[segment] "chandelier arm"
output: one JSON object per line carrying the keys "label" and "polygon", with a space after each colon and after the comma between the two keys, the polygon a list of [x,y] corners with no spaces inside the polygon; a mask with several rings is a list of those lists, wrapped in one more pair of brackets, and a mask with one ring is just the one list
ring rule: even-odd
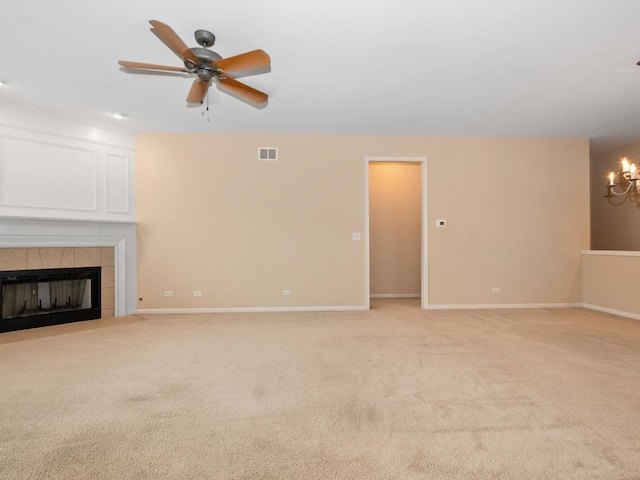
{"label": "chandelier arm", "polygon": [[617,196],[626,195],[630,190],[632,185],[631,181],[624,191],[620,192],[619,193],[614,190],[615,187],[620,187],[620,185],[609,185],[609,186],[611,193],[612,193]]}
{"label": "chandelier arm", "polygon": [[[636,192],[640,193],[640,168],[637,167],[635,163],[630,163],[628,158],[624,157],[621,161],[621,168],[617,173],[611,172],[608,174],[609,180],[607,187],[610,195],[620,196],[629,194],[630,191],[635,195]],[[617,177],[618,183],[614,182]]]}

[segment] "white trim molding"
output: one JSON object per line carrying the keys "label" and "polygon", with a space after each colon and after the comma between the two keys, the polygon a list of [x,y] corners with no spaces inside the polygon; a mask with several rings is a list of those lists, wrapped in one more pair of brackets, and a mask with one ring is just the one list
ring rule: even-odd
{"label": "white trim molding", "polygon": [[533,303],[529,304],[472,304],[450,305],[429,305],[428,309],[437,310],[474,309],[528,309],[551,308],[581,308],[585,305],[581,303]]}
{"label": "white trim molding", "polygon": [[139,309],[135,312],[137,315],[154,314],[187,314],[218,313],[259,313],[282,312],[317,312],[356,311],[365,311],[369,309],[368,306],[334,306],[288,307],[240,307],[218,308],[184,308],[162,309]]}
{"label": "white trim molding", "polygon": [[[289,307],[240,307],[218,308],[184,308],[162,309],[139,309],[133,314],[142,315],[156,314],[160,315],[175,314],[196,314],[245,313],[312,312],[367,311],[370,307],[363,306]],[[465,310],[480,309],[484,310],[493,309],[534,309],[551,308],[555,309],[562,308],[583,308],[633,319],[640,320],[640,315],[597,306],[579,303],[546,303],[541,304],[480,304],[458,305],[429,305],[428,310]]]}
{"label": "white trim molding", "polygon": [[640,320],[640,315],[632,313],[604,307],[588,304],[583,304],[584,308],[601,312],[615,315],[632,319],[636,320]]}
{"label": "white trim molding", "polygon": [[479,309],[522,309],[561,308],[583,308],[628,318],[636,320],[640,320],[640,315],[624,311],[583,303],[534,303],[532,304],[477,304],[455,305],[430,305],[428,308],[432,310],[446,310]]}
{"label": "white trim molding", "polygon": [[636,257],[640,257],[640,251],[618,251],[596,250],[586,250],[582,252],[583,255],[606,256],[615,256]]}
{"label": "white trim molding", "polygon": [[416,293],[414,294],[372,294],[371,293],[370,298],[374,299],[395,298],[419,298],[421,297],[421,293]]}
{"label": "white trim molding", "polygon": [[40,134],[53,135],[62,139],[86,141],[106,147],[128,148],[135,151],[135,141],[139,131],[109,124],[105,122],[98,122],[45,109],[39,106],[28,105],[10,101],[5,99],[0,99],[0,125],[21,130],[30,134]]}

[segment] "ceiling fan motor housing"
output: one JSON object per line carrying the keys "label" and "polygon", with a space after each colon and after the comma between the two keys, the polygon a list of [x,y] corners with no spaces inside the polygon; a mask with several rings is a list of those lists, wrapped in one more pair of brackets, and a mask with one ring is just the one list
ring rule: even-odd
{"label": "ceiling fan motor housing", "polygon": [[213,51],[205,48],[196,48],[198,47],[190,49],[200,60],[202,64],[198,66],[189,60],[185,60],[185,65],[187,69],[197,74],[200,79],[207,82],[216,74],[218,73],[216,65],[216,62],[222,59],[220,55]]}

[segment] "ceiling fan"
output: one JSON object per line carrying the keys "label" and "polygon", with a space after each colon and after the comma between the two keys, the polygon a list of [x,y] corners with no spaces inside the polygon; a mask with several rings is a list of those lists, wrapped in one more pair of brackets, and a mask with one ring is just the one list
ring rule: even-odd
{"label": "ceiling fan", "polygon": [[270,65],[270,58],[267,53],[259,49],[228,58],[223,58],[215,52],[208,49],[215,43],[215,36],[207,30],[195,30],[195,38],[200,47],[189,48],[174,31],[171,27],[157,20],[149,20],[152,26],[151,31],[171,49],[184,63],[184,67],[167,66],[120,60],[119,64],[127,69],[145,71],[181,72],[197,75],[185,100],[189,103],[203,103],[212,80],[230,92],[259,106],[266,103],[268,99],[268,95],[236,80],[232,75],[240,76],[242,72],[264,73]]}

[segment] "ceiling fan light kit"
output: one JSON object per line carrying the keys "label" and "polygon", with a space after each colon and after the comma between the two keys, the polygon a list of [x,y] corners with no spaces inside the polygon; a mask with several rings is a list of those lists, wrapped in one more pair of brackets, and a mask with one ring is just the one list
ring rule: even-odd
{"label": "ceiling fan light kit", "polygon": [[184,67],[176,67],[120,60],[118,63],[123,67],[134,71],[141,70],[145,71],[182,72],[196,75],[187,97],[187,103],[203,103],[212,81],[236,95],[257,105],[264,105],[268,99],[268,95],[234,79],[243,75],[241,71],[250,70],[255,74],[257,69],[267,69],[270,65],[270,56],[262,50],[255,50],[231,57],[223,58],[217,53],[209,49],[215,42],[215,35],[208,30],[196,30],[194,35],[197,43],[202,47],[189,48],[180,38],[170,26],[156,20],[149,20],[152,26],[151,31],[177,55],[184,62]]}

